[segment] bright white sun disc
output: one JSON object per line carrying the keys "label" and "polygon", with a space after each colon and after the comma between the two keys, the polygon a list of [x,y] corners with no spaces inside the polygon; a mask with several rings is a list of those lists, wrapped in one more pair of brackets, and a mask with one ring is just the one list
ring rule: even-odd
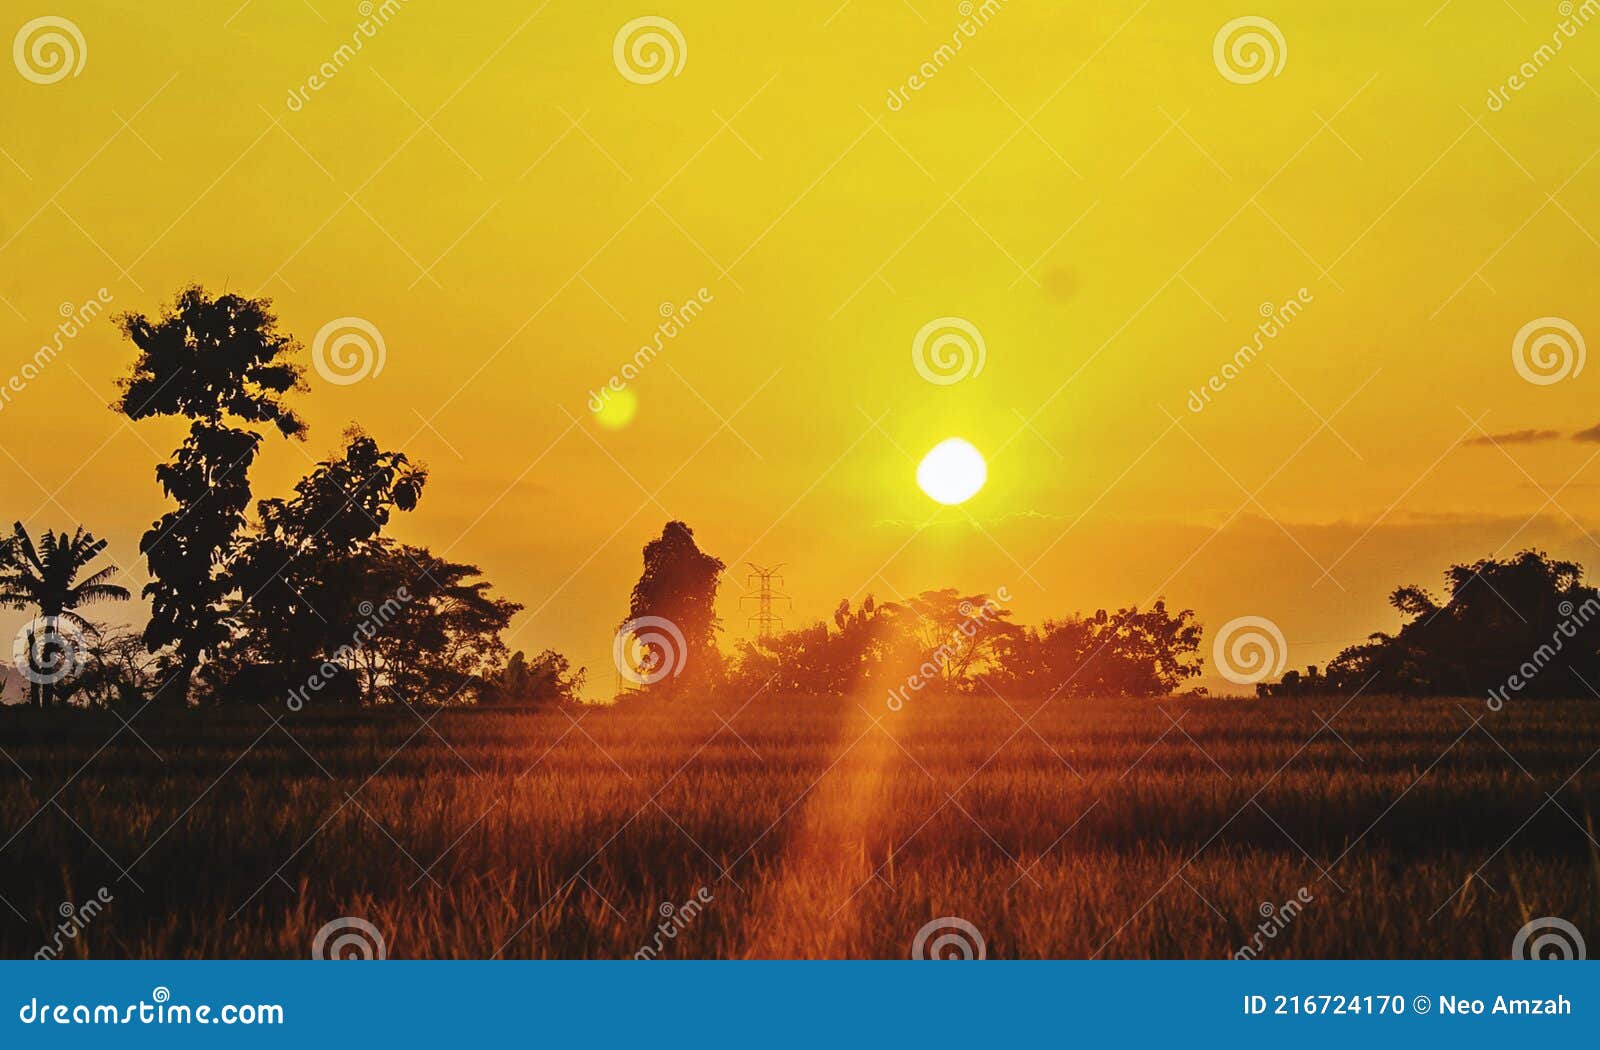
{"label": "bright white sun disc", "polygon": [[987,478],[987,468],[983,456],[971,443],[959,438],[949,438],[937,445],[926,454],[917,468],[917,484],[928,496],[940,504],[955,505],[967,501],[983,487]]}

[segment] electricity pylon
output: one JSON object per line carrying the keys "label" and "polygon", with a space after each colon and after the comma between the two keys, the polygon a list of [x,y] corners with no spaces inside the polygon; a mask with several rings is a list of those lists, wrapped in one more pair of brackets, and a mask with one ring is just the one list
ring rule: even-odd
{"label": "electricity pylon", "polygon": [[756,587],[755,592],[741,596],[741,602],[752,599],[758,601],[757,613],[747,619],[747,624],[755,625],[758,638],[771,638],[784,621],[773,612],[773,600],[781,600],[789,602],[792,609],[792,600],[789,596],[773,590],[774,583],[781,587],[784,582],[783,577],[777,574],[783,563],[768,568],[749,563],[751,571],[747,576],[747,587]]}

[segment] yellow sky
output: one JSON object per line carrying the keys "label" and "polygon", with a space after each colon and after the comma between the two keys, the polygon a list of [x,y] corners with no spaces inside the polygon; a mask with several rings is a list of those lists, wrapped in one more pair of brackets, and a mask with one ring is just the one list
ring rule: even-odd
{"label": "yellow sky", "polygon": [[[6,66],[0,76],[0,343],[8,376],[54,335],[60,307],[108,290],[116,309],[152,310],[187,282],[273,297],[283,324],[306,343],[332,318],[360,316],[384,334],[383,372],[345,386],[309,373],[309,444],[272,443],[257,469],[257,496],[279,493],[354,420],[433,468],[426,500],[395,532],[479,565],[506,595],[526,605],[510,644],[563,649],[609,689],[609,643],[648,537],[681,516],[715,555],[787,563],[794,623],[826,615],[841,595],[1007,587],[1022,619],[1166,597],[1212,626],[1248,614],[1279,623],[1297,666],[1394,622],[1384,597],[1399,582],[1435,584],[1446,563],[1537,544],[1596,565],[1594,445],[1565,436],[1600,421],[1600,365],[1549,385],[1524,381],[1513,366],[1512,339],[1533,318],[1558,317],[1596,338],[1593,276],[1600,268],[1600,16],[1536,60],[1562,20],[1555,5],[1523,0],[1223,3],[992,3],[958,54],[934,57],[963,20],[955,4],[893,0],[808,4],[400,3],[322,87],[289,99],[357,30],[357,5],[318,0],[10,7],[5,37],[39,14],[69,18],[84,40],[81,72],[43,85]],[[40,529],[82,522],[108,538],[134,586],[143,582],[136,537],[165,506],[151,470],[179,439],[177,425],[128,426],[105,408],[132,355],[102,319],[0,407],[3,512]],[[680,304],[704,289],[705,308],[631,383],[638,415],[617,431],[597,426],[585,403],[656,332],[662,303]],[[964,508],[937,508],[913,485],[914,458],[953,434],[989,455],[990,485]],[[949,386],[926,382],[912,365],[912,337],[938,317],[962,317],[983,333],[984,369]],[[1217,30],[1243,13],[1270,19],[1284,39],[1278,76],[1235,84],[1213,59]],[[670,19],[685,42],[679,75],[636,84],[613,61],[618,28],[644,14]],[[1262,303],[1280,304],[1305,289],[1303,312],[1198,413],[1186,402],[1256,331]],[[1544,442],[1460,447],[1461,439],[1533,428],[1562,432]],[[1527,61],[1536,72],[1492,110],[1486,99]],[[928,61],[936,71],[891,110],[887,99]],[[731,637],[747,633],[733,585],[722,602]]]}

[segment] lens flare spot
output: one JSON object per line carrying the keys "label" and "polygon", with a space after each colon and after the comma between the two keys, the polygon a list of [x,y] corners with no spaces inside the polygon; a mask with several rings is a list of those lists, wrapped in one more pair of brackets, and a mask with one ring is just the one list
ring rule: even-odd
{"label": "lens flare spot", "polygon": [[631,389],[625,388],[619,390],[607,390],[597,397],[591,400],[590,407],[596,421],[602,426],[608,429],[620,429],[628,425],[634,418],[637,408],[636,396]]}

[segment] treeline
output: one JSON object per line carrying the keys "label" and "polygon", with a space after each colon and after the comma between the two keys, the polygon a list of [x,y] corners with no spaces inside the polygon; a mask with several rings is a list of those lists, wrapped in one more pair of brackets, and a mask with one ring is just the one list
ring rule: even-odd
{"label": "treeline", "polygon": [[114,408],[133,422],[168,416],[188,423],[187,436],[154,476],[172,505],[143,535],[139,548],[147,563],[150,619],[141,631],[102,629],[80,611],[98,602],[129,600],[115,566],[93,567],[107,545],[80,526],[73,534],[45,532],[37,543],[20,522],[0,542],[0,605],[38,612],[18,637],[18,664],[35,705],[75,702],[93,706],[150,701],[175,707],[221,702],[354,703],[576,699],[584,676],[554,652],[508,655],[500,635],[521,606],[495,595],[479,569],[385,535],[394,517],[417,508],[429,477],[425,468],[352,426],[333,455],[315,464],[286,497],[262,498],[252,507],[251,467],[271,438],[304,440],[307,428],[290,403],[290,395],[306,390],[296,340],[281,331],[267,301],[190,287],[156,318],[129,313],[116,320],[137,354]]}
{"label": "treeline", "polygon": [[716,640],[723,627],[714,610],[725,563],[697,547],[691,528],[673,521],[644,550],[644,570],[618,634],[618,665],[632,687],[672,694],[704,694],[725,687],[749,696],[760,690],[813,695],[841,695],[882,690],[893,709],[918,694],[969,694],[990,690],[1013,696],[1146,696],[1167,694],[1200,671],[1200,628],[1189,609],[1170,613],[1161,600],[1142,612],[1135,607],[1047,621],[1035,628],[1014,623],[1006,592],[964,594],[954,589],[931,590],[901,601],[841,600],[831,619],[769,637],[741,641],[727,657]]}
{"label": "treeline", "polygon": [[1379,632],[1339,653],[1323,670],[1315,666],[1286,673],[1278,683],[1257,685],[1258,695],[1276,697],[1325,693],[1355,693],[1485,697],[1496,711],[1510,698],[1600,697],[1600,591],[1582,582],[1583,568],[1575,562],[1552,559],[1542,552],[1528,549],[1506,560],[1489,559],[1451,566],[1444,575],[1448,595],[1442,601],[1415,584],[1395,589],[1389,602],[1405,619],[1394,635]]}

